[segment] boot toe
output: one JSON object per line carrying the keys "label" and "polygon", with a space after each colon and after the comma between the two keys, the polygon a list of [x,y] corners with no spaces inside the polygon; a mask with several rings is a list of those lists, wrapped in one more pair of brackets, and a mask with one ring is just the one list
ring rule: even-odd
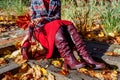
{"label": "boot toe", "polygon": [[77,69],[85,67],[87,65],[83,62],[81,62],[79,63],[73,67],[70,68],[74,69]]}
{"label": "boot toe", "polygon": [[92,69],[104,69],[105,68],[105,64],[101,63],[102,64],[94,65],[96,66]]}

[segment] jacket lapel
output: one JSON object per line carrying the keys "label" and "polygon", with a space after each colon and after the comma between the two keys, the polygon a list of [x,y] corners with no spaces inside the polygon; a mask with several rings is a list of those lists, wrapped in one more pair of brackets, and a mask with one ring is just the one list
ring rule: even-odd
{"label": "jacket lapel", "polygon": [[47,10],[43,1],[44,0],[40,0],[42,4],[41,6],[43,6],[43,8],[41,12],[42,12],[42,15],[47,15],[47,13],[48,15]]}
{"label": "jacket lapel", "polygon": [[48,15],[48,18],[51,14],[52,16],[52,10],[53,12],[56,7],[55,4],[56,4],[56,0],[50,0],[48,13],[47,10],[44,4],[43,0],[40,0],[42,4],[41,6],[43,6],[43,10],[42,8],[43,11],[40,12],[43,12],[42,15]]}
{"label": "jacket lapel", "polygon": [[49,8],[48,15],[49,16],[50,16],[55,7],[56,1],[54,0],[50,0]]}

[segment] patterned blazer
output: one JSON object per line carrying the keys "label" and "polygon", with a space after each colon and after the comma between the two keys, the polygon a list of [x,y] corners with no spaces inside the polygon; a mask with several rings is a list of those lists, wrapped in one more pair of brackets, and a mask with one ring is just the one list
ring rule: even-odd
{"label": "patterned blazer", "polygon": [[39,18],[43,19],[42,20],[41,22],[36,25],[36,27],[37,27],[45,26],[43,25],[53,20],[60,19],[61,19],[61,4],[60,0],[50,0],[48,12],[44,4],[43,0],[32,0],[31,2],[30,11],[30,15],[32,19]]}

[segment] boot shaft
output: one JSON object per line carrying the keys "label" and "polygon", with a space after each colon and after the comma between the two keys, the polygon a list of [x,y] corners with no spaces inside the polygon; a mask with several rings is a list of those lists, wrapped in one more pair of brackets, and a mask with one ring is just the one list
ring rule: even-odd
{"label": "boot shaft", "polygon": [[61,28],[57,31],[55,38],[55,44],[58,49],[59,52],[62,58],[64,58],[64,66],[66,69],[68,64],[69,65],[71,69],[75,69],[86,66],[83,64],[85,63],[81,63],[76,60],[70,47],[69,44],[66,39],[63,33],[64,33]]}
{"label": "boot shaft", "polygon": [[95,65],[95,69],[102,68],[104,64],[100,63],[97,62],[93,60],[93,59],[88,53],[85,45],[77,31],[74,26],[75,25],[69,25],[68,27],[68,31],[71,36],[72,39],[78,52],[79,52],[79,55],[83,57],[81,58],[85,59],[83,60],[87,62],[86,63],[90,64]]}

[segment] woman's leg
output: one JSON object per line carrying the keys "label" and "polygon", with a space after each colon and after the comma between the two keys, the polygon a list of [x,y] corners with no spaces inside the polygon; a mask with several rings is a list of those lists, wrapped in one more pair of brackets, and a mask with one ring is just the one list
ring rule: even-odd
{"label": "woman's leg", "polygon": [[74,26],[75,25],[68,25],[68,32],[69,32],[74,43],[77,49],[77,51],[78,51],[80,56],[82,56],[82,57],[87,63],[92,65],[93,67],[94,65],[94,69],[99,69],[105,67],[103,63],[99,63],[93,60],[91,56],[89,55],[87,51],[84,43],[80,37],[80,36],[77,32],[77,31]]}
{"label": "woman's leg", "polygon": [[85,66],[85,63],[83,62],[78,62],[75,58],[71,49],[70,49],[69,45],[64,36],[64,31],[63,33],[62,27],[60,27],[56,34],[55,39],[55,46],[57,47],[61,57],[64,58],[64,68],[67,69],[67,64],[71,69],[75,69],[80,68]]}

